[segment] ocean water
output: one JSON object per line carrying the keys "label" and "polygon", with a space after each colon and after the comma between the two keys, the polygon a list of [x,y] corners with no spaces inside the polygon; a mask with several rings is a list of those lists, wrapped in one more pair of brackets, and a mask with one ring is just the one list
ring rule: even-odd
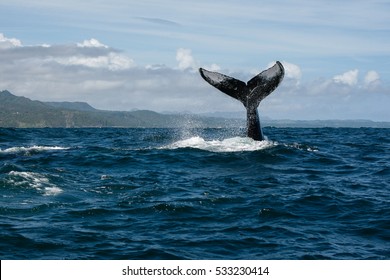
{"label": "ocean water", "polygon": [[390,259],[390,129],[357,128],[275,128],[265,127],[264,131],[269,140],[258,142],[246,138],[243,129],[112,129],[0,129],[0,259]]}

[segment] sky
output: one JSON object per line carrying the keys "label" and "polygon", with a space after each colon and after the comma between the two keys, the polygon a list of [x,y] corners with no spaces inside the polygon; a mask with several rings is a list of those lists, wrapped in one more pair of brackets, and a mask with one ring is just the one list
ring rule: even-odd
{"label": "sky", "polygon": [[220,92],[203,81],[198,72],[199,66],[247,81],[276,62],[281,61],[286,71],[282,84],[259,105],[260,115],[275,119],[315,120],[320,119],[368,119],[376,121],[390,121],[390,1],[382,0],[363,1],[359,0],[292,1],[222,0],[207,1],[159,0],[89,0],[84,1],[74,0],[0,0],[0,90],[8,90],[13,94],[43,101],[84,101],[99,109],[128,111],[136,109],[153,110],[159,112],[245,112],[242,104]]}

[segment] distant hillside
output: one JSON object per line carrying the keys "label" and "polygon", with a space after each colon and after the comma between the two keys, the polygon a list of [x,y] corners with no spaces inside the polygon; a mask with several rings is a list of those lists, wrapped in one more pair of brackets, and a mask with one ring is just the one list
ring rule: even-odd
{"label": "distant hillside", "polygon": [[87,103],[83,102],[45,102],[43,103],[52,107],[58,108],[71,110],[86,111],[94,111],[98,110],[94,108]]}
{"label": "distant hillside", "polygon": [[110,111],[98,110],[86,103],[80,102],[47,102],[33,101],[27,98],[16,96],[7,91],[0,91],[0,127],[32,128],[51,127],[144,127],[148,128],[155,127],[164,127],[168,128],[173,127],[220,127],[239,126],[243,124],[242,120],[238,120],[234,121],[221,118],[202,117],[188,114],[182,115],[167,115],[145,110],[130,112]]}
{"label": "distant hillside", "polygon": [[[137,127],[153,128],[179,128],[183,127],[192,128],[197,127],[202,128],[206,127],[210,128],[225,127],[245,127],[245,111],[242,115],[238,113],[217,113],[197,115],[187,113],[181,114],[162,114],[151,111],[141,110],[128,112],[99,110],[94,108],[87,103],[81,102],[46,102],[34,101],[24,97],[16,96],[5,90],[0,92],[0,127],[30,128],[53,127]],[[272,120],[268,118],[262,118],[262,126],[287,127],[381,127],[390,128],[390,122],[375,122],[368,120],[321,120],[307,121],[285,120]]]}

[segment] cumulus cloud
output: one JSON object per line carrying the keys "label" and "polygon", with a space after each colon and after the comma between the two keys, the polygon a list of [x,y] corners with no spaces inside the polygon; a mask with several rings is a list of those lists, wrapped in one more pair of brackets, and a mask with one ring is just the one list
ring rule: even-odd
{"label": "cumulus cloud", "polygon": [[346,72],[340,75],[337,75],[333,77],[333,81],[337,83],[344,84],[349,86],[353,86],[357,84],[358,80],[358,76],[359,72],[358,69],[354,69]]}
{"label": "cumulus cloud", "polygon": [[343,93],[350,93],[358,91],[369,91],[373,90],[378,89],[381,84],[380,76],[378,72],[373,70],[367,72],[363,79],[359,79],[359,69],[355,69],[346,72],[342,74],[334,76],[331,81],[326,82],[328,87],[332,87],[332,91],[333,90]]}
{"label": "cumulus cloud", "polygon": [[11,49],[3,53],[5,61],[12,59],[21,63],[22,61],[21,67],[30,63],[35,63],[38,65],[54,63],[66,66],[80,66],[98,69],[107,69],[113,71],[125,70],[135,66],[134,60],[118,51],[108,47],[95,39],[90,39],[82,42],[70,45],[57,45],[53,46],[45,44],[38,46],[22,46],[20,43],[20,49],[16,52]]}
{"label": "cumulus cloud", "polygon": [[17,95],[23,95],[29,98],[50,101],[73,101],[80,100],[94,103],[104,109],[104,103],[99,103],[103,98],[96,100],[100,92],[120,91],[127,78],[118,73],[129,71],[135,67],[134,60],[117,50],[111,48],[94,39],[86,40],[81,43],[57,45],[52,46],[45,44],[34,46],[23,46],[18,39],[9,39],[1,34],[0,39],[1,46],[8,45],[0,53],[0,60],[3,64],[0,68],[0,89],[7,89]]}
{"label": "cumulus cloud", "polygon": [[221,69],[222,68],[218,65],[214,63],[209,66],[204,66],[210,71],[220,71]]}
{"label": "cumulus cloud", "polygon": [[380,78],[379,74],[375,71],[371,70],[370,72],[369,70],[364,78],[364,83],[365,87],[371,88],[372,87],[377,87],[380,83]]}
{"label": "cumulus cloud", "polygon": [[178,63],[178,68],[182,70],[188,69],[189,68],[193,68],[191,69],[197,68],[197,64],[198,65],[192,55],[192,51],[189,49],[179,48],[177,51],[176,55],[176,59]]}
{"label": "cumulus cloud", "polygon": [[[176,60],[178,64],[178,69],[183,70],[196,70],[200,67],[200,63],[196,60],[192,54],[192,50],[191,49],[179,48],[176,53]],[[217,64],[213,63],[210,65],[205,65],[201,66],[211,71],[221,71],[221,67]]]}
{"label": "cumulus cloud", "polygon": [[15,47],[21,47],[22,45],[21,41],[15,38],[9,38],[5,37],[3,33],[0,33],[0,49],[10,48]]}
{"label": "cumulus cloud", "polygon": [[85,40],[81,43],[77,43],[77,46],[80,47],[86,47],[93,48],[91,47],[98,48],[108,48],[108,46],[101,43],[97,40],[93,38],[89,39],[91,40]]}
{"label": "cumulus cloud", "polygon": [[[292,79],[299,81],[300,80],[302,76],[302,72],[299,66],[295,64],[285,61],[281,61],[282,64],[285,70],[285,78]],[[268,64],[268,68],[273,66],[276,62],[274,61]]]}
{"label": "cumulus cloud", "polygon": [[83,55],[66,57],[50,57],[45,60],[48,61],[54,61],[60,64],[69,66],[74,65],[89,67],[94,68],[106,68],[113,71],[129,69],[130,67],[134,66],[134,61],[126,56],[112,52],[108,53],[109,54],[98,56],[87,56]]}
{"label": "cumulus cloud", "polygon": [[287,79],[288,78],[294,79],[296,80],[300,80],[302,76],[302,73],[300,67],[297,65],[283,61],[282,63],[285,69]]}

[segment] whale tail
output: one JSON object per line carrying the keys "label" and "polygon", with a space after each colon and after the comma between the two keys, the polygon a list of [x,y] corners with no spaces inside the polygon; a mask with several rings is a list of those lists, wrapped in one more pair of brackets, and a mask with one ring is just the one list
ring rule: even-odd
{"label": "whale tail", "polygon": [[257,108],[262,100],[277,88],[283,79],[284,75],[284,67],[278,60],[275,65],[255,76],[246,83],[237,79],[215,72],[213,72],[200,68],[200,75],[210,84],[224,93],[240,101],[244,105],[247,110],[247,135],[255,140],[265,140],[262,132],[258,115]]}

